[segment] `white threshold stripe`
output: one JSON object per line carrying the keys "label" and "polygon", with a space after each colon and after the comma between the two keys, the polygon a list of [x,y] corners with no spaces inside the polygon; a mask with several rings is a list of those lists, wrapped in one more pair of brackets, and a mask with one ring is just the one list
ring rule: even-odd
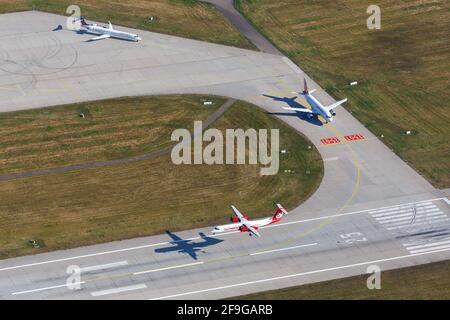
{"label": "white threshold stripe", "polygon": [[409,219],[410,220],[414,218],[420,218],[430,216],[441,215],[445,216],[445,214],[439,210],[440,211],[435,211],[423,213],[419,213],[415,215],[413,214],[408,214],[407,216],[390,218],[386,220],[377,220],[379,223],[384,224],[397,221],[407,220]]}
{"label": "white threshold stripe", "polygon": [[431,209],[435,208],[438,209],[438,207],[434,205],[429,205],[431,206],[416,207],[414,211],[414,208],[410,207],[403,209],[399,210],[395,210],[388,212],[379,213],[375,214],[371,214],[373,217],[378,218],[388,217],[394,215],[401,213],[410,213],[416,211],[416,212],[420,212],[424,210]]}
{"label": "white threshold stripe", "polygon": [[183,296],[214,291],[255,284],[285,279],[307,275],[327,272],[337,270],[344,269],[361,266],[390,261],[404,259],[441,252],[450,251],[450,247],[446,249],[430,251],[421,253],[411,254],[376,260],[369,261],[358,263],[335,267],[310,271],[301,273],[292,274],[270,278],[257,280],[234,284],[218,287],[205,289],[164,296],[148,299],[151,300],[157,300],[168,299]]}
{"label": "white threshold stripe", "polygon": [[372,216],[378,221],[380,221],[393,218],[416,214],[416,215],[429,212],[441,211],[440,209],[436,207],[434,207],[424,210],[415,210],[417,211],[410,210],[403,212],[393,212],[396,214],[390,215],[376,216]]}
{"label": "white threshold stripe", "polygon": [[121,293],[123,292],[147,288],[148,287],[144,284],[136,284],[138,285],[133,285],[124,287],[120,287],[111,289],[103,290],[99,291],[91,292],[91,295],[95,297],[98,296],[108,295],[110,294]]}
{"label": "white threshold stripe", "polygon": [[447,205],[449,205],[450,207],[450,200],[449,199],[445,197],[446,198],[442,198],[443,201],[447,203]]}
{"label": "white threshold stripe", "polygon": [[439,200],[437,199],[432,199],[425,202],[407,203],[399,205],[386,207],[374,209],[370,210],[370,214],[387,213],[390,211],[409,209],[431,205],[433,205],[431,201]]}
{"label": "white threshold stripe", "polygon": [[168,267],[161,268],[148,270],[144,271],[136,272],[133,273],[133,275],[139,275],[144,274],[151,273],[168,270],[174,269],[187,267],[197,265],[205,263],[202,261],[199,262],[191,263],[187,264],[179,265]]}
{"label": "white threshold stripe", "polygon": [[401,213],[414,212],[414,211],[419,212],[423,210],[437,208],[437,206],[435,205],[429,205],[431,206],[413,207],[409,206],[406,208],[395,210],[390,211],[388,212],[384,212],[380,213],[372,214],[371,215],[376,218],[386,217],[394,215]]}
{"label": "white threshold stripe", "polygon": [[408,250],[412,250],[416,249],[429,247],[442,245],[450,243],[450,240],[446,240],[448,241],[442,241],[434,242],[426,244],[421,245],[411,246],[407,247]]}
{"label": "white threshold stripe", "polygon": [[394,215],[396,216],[391,215],[385,216],[381,216],[377,217],[373,216],[377,221],[399,217],[408,216],[416,214],[418,214],[426,212],[441,211],[438,207],[435,207],[431,209],[422,210],[418,210],[414,212],[413,210],[409,210],[406,212],[405,213],[401,212],[395,212],[399,214]]}
{"label": "white threshold stripe", "polygon": [[100,265],[91,266],[82,268],[80,270],[81,273],[86,272],[96,271],[111,268],[128,265],[128,261],[120,261],[118,262]]}
{"label": "white threshold stripe", "polygon": [[67,284],[59,285],[47,287],[42,288],[34,289],[23,291],[11,293],[11,295],[18,295],[37,292],[48,290],[65,287],[73,286],[78,285],[85,284],[85,281],[80,281],[82,282],[78,282]]}
{"label": "white threshold stripe", "polygon": [[[424,238],[415,241],[404,243],[401,244],[405,247],[408,247],[417,245],[424,244],[424,241],[425,243],[427,239],[423,239]],[[446,235],[448,236],[433,236],[434,239],[434,237],[438,238],[434,241],[439,241],[450,240],[450,236]]]}
{"label": "white threshold stripe", "polygon": [[252,256],[264,254],[276,252],[281,251],[290,250],[298,248],[313,246],[317,245],[319,243],[313,243],[309,244],[301,245],[289,247],[278,249],[264,251],[252,253],[249,255]]}
{"label": "white threshold stripe", "polygon": [[440,215],[427,217],[427,216],[414,219],[410,219],[412,220],[411,222],[405,221],[400,221],[388,223],[386,223],[386,225],[391,226],[402,225],[409,224],[413,226],[414,225],[417,223],[424,222],[428,222],[433,223],[437,220],[444,218],[446,218],[448,217],[444,214],[438,214]]}
{"label": "white threshold stripe", "polygon": [[[10,270],[23,268],[53,263],[68,261],[72,260],[104,255],[136,250],[173,243],[179,241],[167,241],[164,242],[120,249],[75,256],[64,258],[44,261],[8,267],[0,268],[0,272]],[[320,217],[276,224],[272,224],[268,226],[261,228],[262,229],[286,226],[288,225],[322,220],[351,215],[369,212],[373,211],[373,209],[367,209],[363,210]],[[416,202],[401,204],[402,205],[409,205],[414,204],[418,205],[422,203],[428,203],[431,201],[437,201],[445,199],[443,198],[436,198],[432,199],[424,200]],[[220,234],[220,237],[231,234],[239,233],[241,231],[234,231]],[[198,236],[197,237],[187,238],[180,241],[193,240],[197,240],[202,238]],[[400,205],[389,206],[380,208],[379,209],[389,208],[393,207],[397,207]],[[211,234],[207,236],[212,236],[219,237],[218,235],[213,235]]]}
{"label": "white threshold stripe", "polygon": [[398,229],[408,227],[412,228],[425,225],[435,224],[438,222],[445,222],[449,220],[450,220],[449,218],[444,218],[441,220],[436,220],[419,223],[410,224],[397,226],[389,227],[385,228],[388,230]]}
{"label": "white threshold stripe", "polygon": [[397,224],[401,224],[409,221],[413,221],[412,222],[421,220],[426,219],[432,220],[437,218],[438,217],[447,217],[445,214],[440,211],[439,212],[435,212],[413,216],[405,217],[396,219],[392,219],[387,221],[379,221],[379,223],[387,225],[388,224],[394,225]]}
{"label": "white threshold stripe", "polygon": [[446,215],[440,211],[438,212],[434,212],[423,214],[411,215],[404,217],[386,220],[382,221],[377,221],[381,224],[388,224],[397,222],[402,221],[406,221],[410,220],[413,221],[419,219],[436,216],[441,216],[445,217]]}
{"label": "white threshold stripe", "polygon": [[448,245],[436,246],[438,247],[427,248],[415,250],[411,250],[410,252],[414,254],[416,254],[428,252],[435,252],[429,250],[439,250],[443,251],[450,250],[450,244],[446,244]]}

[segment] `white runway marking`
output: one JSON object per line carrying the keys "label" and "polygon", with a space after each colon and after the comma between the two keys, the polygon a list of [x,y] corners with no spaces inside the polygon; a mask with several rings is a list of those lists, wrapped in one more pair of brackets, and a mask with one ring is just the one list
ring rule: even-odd
{"label": "white runway marking", "polygon": [[[170,244],[172,242],[162,242],[158,243],[127,248],[108,251],[89,254],[83,255],[64,258],[45,261],[9,267],[1,268],[0,271],[4,271],[16,269],[36,266],[40,265],[67,261],[91,257],[104,255],[129,251],[141,249],[162,245]],[[188,240],[199,239],[200,237],[189,239],[185,239],[182,241]]]}
{"label": "white runway marking", "polygon": [[[425,221],[427,222],[422,222],[418,223],[401,225],[399,226],[395,226],[387,228],[387,230],[391,230],[402,229],[406,228],[413,229],[416,227],[421,227],[417,229],[414,230],[416,231],[420,231],[420,228],[424,227],[430,227],[430,221]],[[441,223],[448,222],[450,219],[448,218],[444,218],[442,219],[431,221],[434,223]],[[434,226],[436,227],[440,227],[438,224]]]}
{"label": "white runway marking", "polygon": [[[389,221],[392,219],[396,219],[402,217],[412,216],[414,213],[410,211],[406,213],[402,213],[395,215],[393,218],[391,215],[387,216],[376,217],[375,219],[380,222],[384,222]],[[434,212],[440,212],[440,210],[436,207],[433,209],[429,209],[422,211],[417,210],[416,212],[417,216],[418,214]]]}
{"label": "white runway marking", "polygon": [[[18,295],[37,292],[48,290],[65,287],[68,287],[67,283],[62,285],[59,285],[47,287],[35,289],[28,290],[24,291],[16,292],[12,293],[12,295]],[[78,285],[85,284],[85,281],[81,281],[81,282],[72,283],[69,285]]]}
{"label": "white runway marking", "polygon": [[384,215],[394,214],[397,212],[402,212],[410,210],[415,207],[417,208],[421,208],[423,207],[432,205],[434,207],[435,205],[430,202],[424,202],[422,203],[410,203],[406,205],[395,206],[376,209],[377,210],[369,210],[371,214],[375,217],[381,216]]}
{"label": "white runway marking", "polygon": [[128,262],[126,261],[120,261],[118,262],[100,265],[91,266],[82,268],[80,270],[81,273],[85,272],[89,272],[101,270],[118,267],[121,266],[128,265]]}
{"label": "white runway marking", "polygon": [[147,287],[145,284],[137,284],[139,285],[134,285],[123,287],[116,288],[98,291],[92,292],[91,295],[95,297],[100,296],[112,294],[125,292],[135,290],[148,288]]}
{"label": "white runway marking", "polygon": [[[0,272],[5,271],[53,263],[61,262],[104,255],[124,252],[136,250],[173,243],[177,241],[168,241],[164,242],[139,246],[120,249],[88,254],[64,258],[32,263],[8,267],[0,268]],[[262,229],[278,227],[301,223],[323,220],[339,217],[370,212],[376,212],[372,208],[363,210],[320,217],[289,222],[274,224],[264,227]],[[446,198],[435,198],[412,203],[408,203],[384,207],[379,208],[375,210],[380,210],[392,208],[396,208],[400,206],[410,206],[414,204],[418,206],[430,204],[433,201],[443,200]],[[240,233],[240,231],[221,233],[220,237],[232,234]],[[184,239],[181,241],[192,240],[197,240],[202,238],[200,236]],[[211,235],[213,237],[218,237],[218,235]]]}
{"label": "white runway marking", "polygon": [[330,158],[326,158],[322,161],[326,162],[339,160],[339,157],[328,157]]}
{"label": "white runway marking", "polygon": [[252,253],[249,255],[252,256],[264,254],[276,252],[281,251],[290,250],[298,248],[313,246],[317,245],[319,243],[313,243],[309,244],[301,245],[297,246],[289,247],[278,249],[264,251]]}
{"label": "white runway marking", "polygon": [[448,205],[450,206],[450,200],[448,198],[444,198],[441,200],[444,200],[447,204]]}
{"label": "white runway marking", "polygon": [[436,250],[449,250],[450,248],[450,244],[446,245],[438,246],[431,247],[433,248],[429,248],[414,250],[409,251],[412,253],[432,252]]}
{"label": "white runway marking", "polygon": [[439,245],[450,244],[450,240],[446,240],[448,241],[440,241],[426,244],[420,245],[418,245],[407,247],[408,250],[412,250],[422,248],[431,247],[429,246]]}
{"label": "white runway marking", "polygon": [[341,266],[323,269],[316,270],[300,273],[293,274],[270,278],[246,282],[235,284],[212,288],[205,289],[164,296],[148,299],[151,300],[158,300],[175,298],[177,297],[195,294],[226,289],[260,283],[268,282],[272,281],[285,279],[307,275],[320,273],[337,270],[379,263],[395,260],[405,259],[418,256],[435,253],[439,252],[450,251],[450,249],[445,249],[443,250],[439,250],[422,253],[411,254],[407,255],[388,258],[370,261],[364,262]]}
{"label": "white runway marking", "polygon": [[[375,220],[382,225],[388,230],[396,233],[401,234],[402,238],[410,238],[401,244],[411,253],[419,253],[430,252],[438,250],[450,248],[450,241],[443,241],[448,238],[442,239],[442,228],[450,228],[448,222],[450,219],[438,206],[429,201],[407,206],[398,206],[394,208],[373,210],[369,212]],[[445,201],[445,197],[441,199]]]}
{"label": "white runway marking", "polygon": [[391,218],[393,215],[398,216],[401,214],[409,213],[409,214],[415,210],[417,211],[415,212],[421,212],[423,211],[436,209],[439,210],[435,205],[430,205],[432,206],[414,207],[410,207],[406,209],[396,210],[391,212],[385,213],[372,214],[372,216],[376,218],[377,220],[380,219],[384,219]]}
{"label": "white runway marking", "polygon": [[437,217],[440,218],[447,217],[443,213],[439,211],[440,212],[432,212],[424,214],[417,214],[416,216],[412,215],[407,216],[396,219],[391,219],[383,221],[378,221],[383,224],[388,224],[391,226],[398,224],[401,224],[405,222],[418,222],[420,218],[421,219],[425,218],[429,218],[429,220],[433,220],[431,218]]}
{"label": "white runway marking", "polygon": [[[138,272],[133,273],[133,275],[137,275],[156,272],[167,270],[180,268],[192,266],[201,264],[205,263],[202,260],[201,262],[197,262],[193,263],[174,266],[156,269],[149,270]],[[29,293],[33,293],[48,290],[66,287],[68,287],[67,283],[62,285],[50,286],[49,287],[33,289],[19,292],[12,293],[12,295],[16,295]],[[69,285],[83,284],[87,283],[86,282],[86,281],[75,283]]]}
{"label": "white runway marking", "polygon": [[143,271],[133,273],[133,275],[138,275],[143,274],[156,272],[173,269],[182,268],[197,265],[202,264],[205,262],[201,261],[199,262],[198,262],[187,264],[180,265],[168,267],[155,269]]}

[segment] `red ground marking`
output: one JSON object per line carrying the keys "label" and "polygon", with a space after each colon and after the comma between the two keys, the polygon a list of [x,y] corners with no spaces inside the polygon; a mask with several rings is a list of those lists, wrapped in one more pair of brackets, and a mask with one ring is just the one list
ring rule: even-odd
{"label": "red ground marking", "polygon": [[329,145],[329,144],[333,144],[340,143],[340,140],[336,137],[332,137],[328,138],[325,138],[320,140],[322,144]]}
{"label": "red ground marking", "polygon": [[343,137],[348,141],[352,141],[363,140],[364,138],[365,137],[361,134],[353,134],[351,135],[347,135]]}

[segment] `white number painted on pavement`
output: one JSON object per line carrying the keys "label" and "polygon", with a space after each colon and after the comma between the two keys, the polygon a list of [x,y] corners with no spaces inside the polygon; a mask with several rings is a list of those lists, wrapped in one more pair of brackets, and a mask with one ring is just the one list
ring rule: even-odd
{"label": "white number painted on pavement", "polygon": [[342,234],[341,233],[340,238],[345,240],[343,241],[347,244],[353,244],[357,242],[367,242],[368,240],[366,237],[365,238],[361,232],[352,232],[350,233]]}

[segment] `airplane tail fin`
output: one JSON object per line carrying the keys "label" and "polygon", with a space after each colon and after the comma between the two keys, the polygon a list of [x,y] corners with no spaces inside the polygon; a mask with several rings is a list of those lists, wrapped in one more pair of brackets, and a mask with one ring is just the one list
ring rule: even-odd
{"label": "airplane tail fin", "polygon": [[303,94],[309,94],[308,87],[307,86],[307,82],[305,78],[304,79],[304,87]]}
{"label": "airplane tail fin", "polygon": [[80,19],[79,19],[81,23],[83,26],[88,24],[86,22],[84,16],[80,16]]}
{"label": "airplane tail fin", "polygon": [[275,221],[280,221],[284,214],[288,214],[288,213],[284,207],[279,203],[277,203],[276,206],[277,206],[277,210],[274,215],[272,220]]}

